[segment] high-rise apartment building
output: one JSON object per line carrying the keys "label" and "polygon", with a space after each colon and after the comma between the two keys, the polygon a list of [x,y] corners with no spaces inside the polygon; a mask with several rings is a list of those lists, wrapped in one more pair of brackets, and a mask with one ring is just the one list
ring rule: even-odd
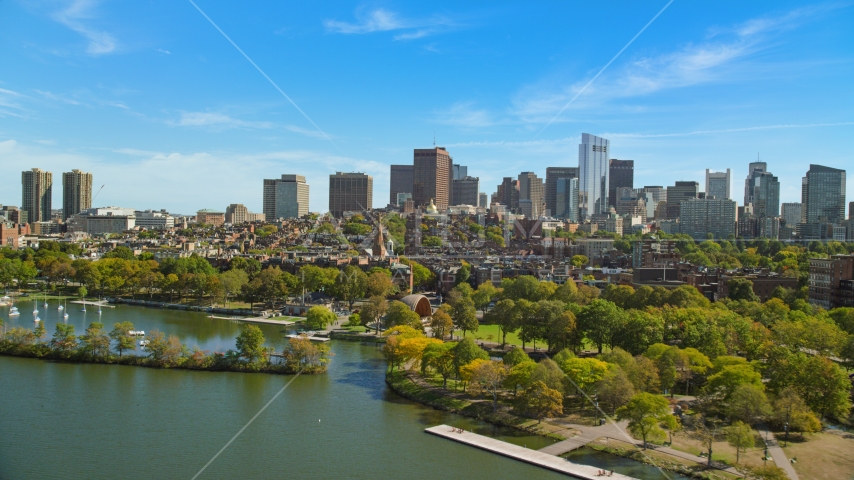
{"label": "high-rise apartment building", "polygon": [[769,172],[755,172],[752,178],[753,186],[753,194],[752,196],[755,215],[760,218],[769,217],[775,217],[779,216],[779,207],[780,203],[779,199],[780,185],[778,178]]}
{"label": "high-rise apartment building", "polygon": [[545,194],[545,199],[546,209],[551,216],[557,216],[558,207],[557,204],[557,183],[559,179],[578,178],[580,170],[576,167],[546,167]]}
{"label": "high-rise apartment building", "polygon": [[594,214],[607,212],[609,180],[609,157],[610,149],[609,140],[583,132],[582,141],[579,145],[579,185],[580,197],[579,201],[580,219],[587,219]]}
{"label": "high-rise apartment building", "polygon": [[766,162],[751,162],[749,165],[749,172],[745,182],[744,205],[753,204],[754,202],[754,196],[755,178],[760,174],[768,171]]}
{"label": "high-rise apartment building", "polygon": [[372,185],[373,177],[363,173],[347,173],[337,172],[333,175],[329,176],[329,210],[332,215],[337,218],[343,217],[344,212],[351,211],[359,212],[372,209]]}
{"label": "high-rise apartment building", "polygon": [[478,206],[479,182],[479,178],[467,176],[453,181],[453,193],[452,197],[456,205],[465,205]]}
{"label": "high-rise apartment building", "polygon": [[264,179],[263,204],[263,213],[267,221],[274,221],[280,218],[298,218],[309,213],[309,187],[304,176],[291,174],[283,174],[280,179]]}
{"label": "high-rise apartment building", "polygon": [[415,206],[427,206],[432,199],[440,212],[446,210],[452,200],[452,159],[446,149],[442,147],[436,147],[429,149],[414,149],[413,199]]}
{"label": "high-rise apartment building", "polygon": [[452,164],[452,180],[462,179],[468,176],[467,166],[456,164]]}
{"label": "high-rise apartment building", "polygon": [[489,208],[489,203],[488,196],[485,192],[480,192],[479,195],[479,200],[478,207]]}
{"label": "high-rise apartment building", "polygon": [[399,206],[398,201],[398,193],[413,193],[413,183],[414,165],[390,165],[390,197],[389,204]]}
{"label": "high-rise apartment building", "polygon": [[52,173],[34,167],[32,170],[22,172],[22,202],[21,209],[27,213],[27,218],[29,223],[41,222],[50,220],[52,216],[51,212],[52,206]]}
{"label": "high-rise apartment building", "polygon": [[802,207],[804,211],[805,223],[809,224],[826,223],[841,223],[845,217],[846,171],[829,167],[811,164],[810,168],[802,182]]}
{"label": "high-rise apartment building", "polygon": [[731,170],[727,168],[726,172],[711,172],[710,169],[706,169],[705,184],[705,194],[706,198],[718,198],[731,199]]}
{"label": "high-rise apartment building", "polygon": [[668,219],[675,219],[680,218],[680,211],[682,202],[691,199],[697,198],[699,194],[699,186],[698,182],[692,181],[677,181],[674,186],[668,186],[666,194],[666,214]]}
{"label": "high-rise apartment building", "polygon": [[520,206],[522,200],[527,200],[531,201],[530,212],[525,215],[534,220],[544,214],[545,204],[545,188],[542,179],[538,178],[536,174],[532,172],[523,172],[518,176],[519,188],[519,194]]}
{"label": "high-rise apartment building", "polygon": [[854,220],[854,201],[853,201],[849,203],[849,205],[848,216],[849,220]]}
{"label": "high-rise apartment building", "polygon": [[696,240],[705,240],[710,233],[715,239],[726,239],[735,236],[736,228],[736,203],[730,199],[708,198],[691,198],[681,202],[680,213],[681,233],[689,235]]}
{"label": "high-rise apartment building", "polygon": [[613,206],[615,207],[619,198],[617,193],[619,188],[633,188],[634,160],[627,160],[609,159],[608,198],[608,206]]}
{"label": "high-rise apartment building", "polygon": [[802,222],[802,205],[799,203],[783,203],[781,209],[781,216],[788,227],[794,228],[797,224]]}
{"label": "high-rise apartment building", "polygon": [[573,223],[578,223],[579,219],[578,203],[579,197],[579,179],[575,177],[564,177],[557,179],[555,187],[556,188],[555,197],[555,209],[552,214],[555,217],[567,220]]}
{"label": "high-rise apartment building", "polygon": [[[247,222],[263,221],[267,220],[264,214],[251,213],[246,206],[242,204],[231,204],[225,209],[224,222],[228,224],[237,225]],[[137,222],[139,225],[139,217]]]}
{"label": "high-rise apartment building", "polygon": [[519,182],[511,177],[504,177],[502,182],[497,189],[497,197],[498,203],[502,204],[511,212],[515,213],[518,208],[519,198]]}
{"label": "high-rise apartment building", "polygon": [[74,168],[71,172],[65,172],[62,174],[63,188],[63,210],[62,217],[64,221],[75,214],[92,207],[92,185],[93,177],[91,173],[83,172]]}

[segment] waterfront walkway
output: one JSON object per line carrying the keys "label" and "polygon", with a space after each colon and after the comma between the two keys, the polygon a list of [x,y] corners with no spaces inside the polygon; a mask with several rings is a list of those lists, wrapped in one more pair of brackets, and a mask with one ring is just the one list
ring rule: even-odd
{"label": "waterfront walkway", "polygon": [[[295,321],[283,320],[274,320],[269,318],[257,317],[246,317],[244,318],[209,315],[209,318],[229,320],[244,322],[259,323],[282,325],[287,326],[295,324]],[[273,317],[276,318],[284,318],[282,317]]]}
{"label": "waterfront walkway", "polygon": [[760,431],[764,429],[766,431],[768,451],[776,466],[783,470],[791,480],[799,480],[798,475],[786,455],[783,449],[779,445],[774,434],[769,431],[768,425],[764,424],[759,424],[756,429]]}
{"label": "waterfront walkway", "polygon": [[[539,451],[529,449],[488,437],[465,431],[461,433],[453,427],[446,425],[440,425],[424,430],[428,433],[445,438],[497,454],[581,479],[592,480],[604,477],[598,473],[602,470],[595,467],[573,463],[560,457]],[[605,476],[618,480],[628,480],[632,478],[621,474],[613,473]]]}

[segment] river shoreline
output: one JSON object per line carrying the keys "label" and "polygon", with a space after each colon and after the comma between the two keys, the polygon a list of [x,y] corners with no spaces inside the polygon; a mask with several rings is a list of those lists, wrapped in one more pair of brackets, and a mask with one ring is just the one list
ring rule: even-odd
{"label": "river shoreline", "polygon": [[[544,432],[538,429],[524,426],[530,419],[503,412],[496,413],[492,411],[491,402],[467,402],[444,395],[434,389],[426,389],[415,383],[409,376],[408,372],[400,371],[386,372],[386,385],[399,396],[426,406],[486,422],[501,427],[506,427],[556,440],[565,440],[562,436]],[[716,480],[725,478],[708,471],[696,471],[684,465],[674,462],[663,460],[656,461],[638,451],[598,444],[594,442],[585,447],[628,459],[683,475],[702,480]],[[482,408],[483,403],[488,407]]]}

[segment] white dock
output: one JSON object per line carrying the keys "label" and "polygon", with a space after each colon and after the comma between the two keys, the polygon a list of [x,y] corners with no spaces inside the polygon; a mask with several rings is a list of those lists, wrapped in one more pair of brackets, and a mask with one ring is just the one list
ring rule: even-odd
{"label": "white dock", "polygon": [[273,324],[287,326],[293,325],[297,322],[285,320],[273,320],[268,318],[258,317],[246,317],[244,318],[209,315],[208,318],[209,318],[238,321],[243,322]]}
{"label": "white dock", "polygon": [[[307,338],[311,341],[318,342],[326,342],[330,341],[330,338],[326,337],[325,337],[308,336]],[[298,338],[302,337],[302,335],[292,334],[286,335],[287,338]]]}
{"label": "white dock", "polygon": [[105,308],[115,308],[115,306],[110,304],[106,301],[86,301],[75,300],[73,301],[67,302],[73,304],[78,304],[88,306],[92,306],[96,307],[99,306]]}
{"label": "white dock", "polygon": [[590,466],[577,464],[560,457],[508,443],[496,439],[465,431],[461,434],[453,427],[446,425],[441,425],[425,429],[428,433],[517,460],[521,461],[580,479],[595,480],[606,478],[611,478],[615,480],[628,480],[634,478],[616,473],[602,475],[598,474],[602,469]]}

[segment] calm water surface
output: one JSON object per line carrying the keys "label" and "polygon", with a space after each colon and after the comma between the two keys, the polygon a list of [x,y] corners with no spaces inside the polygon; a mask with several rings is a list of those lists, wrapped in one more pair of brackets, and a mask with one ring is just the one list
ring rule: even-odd
{"label": "calm water surface", "polygon": [[[384,384],[384,363],[375,347],[346,342],[332,342],[333,360],[327,375],[301,376],[178,371],[119,366],[64,364],[37,360],[0,357],[0,479],[37,478],[190,478],[289,381],[293,383],[198,478],[567,478],[551,472],[423,433],[425,427],[446,423],[531,448],[543,448],[550,440],[494,427],[484,423],[423,407],[395,396]],[[120,306],[104,310],[100,318],[109,330],[114,322],[128,320],[147,332],[155,328],[180,337],[186,345],[216,352],[232,348],[240,324],[224,320],[212,320],[199,313]],[[0,316],[8,326],[33,326],[32,302],[17,303],[23,315],[9,320],[7,307],[0,307]],[[90,322],[99,320],[96,307],[83,314],[78,305],[68,305],[71,322],[80,334]],[[46,308],[38,302],[39,314],[50,334],[61,319],[55,303]],[[260,324],[271,346],[282,349],[285,327]],[[638,478],[658,478],[649,474]]]}

